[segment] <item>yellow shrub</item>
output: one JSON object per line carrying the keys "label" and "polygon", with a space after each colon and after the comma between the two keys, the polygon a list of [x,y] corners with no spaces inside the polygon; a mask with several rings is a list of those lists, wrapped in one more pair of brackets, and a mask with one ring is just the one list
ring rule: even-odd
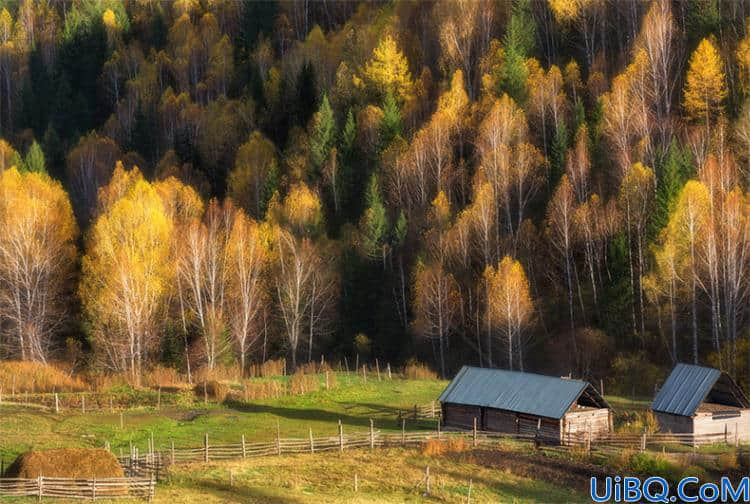
{"label": "yellow shrub", "polygon": [[436,380],[438,375],[426,365],[415,361],[409,361],[404,368],[403,374],[404,378],[416,380],[416,379],[431,380]]}
{"label": "yellow shrub", "polygon": [[70,376],[53,365],[27,361],[2,361],[0,365],[0,386],[5,394],[24,392],[35,393],[46,392],[81,391],[87,389],[86,384],[76,377]]}

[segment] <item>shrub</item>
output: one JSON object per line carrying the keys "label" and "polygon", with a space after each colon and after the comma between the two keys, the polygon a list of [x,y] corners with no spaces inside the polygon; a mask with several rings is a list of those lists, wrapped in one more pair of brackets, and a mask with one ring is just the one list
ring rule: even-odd
{"label": "shrub", "polygon": [[15,390],[15,393],[25,392],[34,393],[45,392],[82,391],[87,389],[86,385],[79,379],[68,375],[53,365],[27,361],[5,361],[0,363],[0,386],[6,395]]}
{"label": "shrub", "polygon": [[729,471],[737,470],[740,466],[737,454],[733,452],[726,452],[718,455],[716,462],[717,467],[721,472],[725,473]]}
{"label": "shrub", "polygon": [[144,385],[152,387],[164,387],[173,386],[181,383],[182,381],[178,372],[174,368],[158,365],[157,365],[144,375],[142,381]]}
{"label": "shrub", "polygon": [[318,375],[313,375],[305,374],[297,370],[292,376],[289,382],[289,392],[294,395],[304,394],[310,392],[317,391],[320,387]]}
{"label": "shrub", "polygon": [[408,361],[403,371],[404,378],[416,380],[416,379],[433,380],[437,380],[437,374],[426,365],[418,362],[412,359],[413,360]]}
{"label": "shrub", "polygon": [[221,403],[226,399],[229,393],[229,387],[225,384],[215,380],[208,381],[204,379],[204,381],[197,383],[194,388],[195,395],[202,398],[204,394],[204,390],[209,399]]}
{"label": "shrub", "polygon": [[239,398],[245,400],[258,400],[281,397],[285,391],[282,383],[276,380],[269,380],[260,382],[248,381],[244,382],[242,390],[239,394]]}
{"label": "shrub", "polygon": [[637,411],[628,413],[630,419],[625,423],[620,425],[618,429],[619,432],[640,434],[644,432],[651,434],[658,432],[660,427],[654,414],[650,411]]}
{"label": "shrub", "polygon": [[208,381],[221,381],[240,382],[243,377],[239,365],[232,365],[234,364],[224,365],[218,364],[212,369],[205,367],[199,368],[195,373],[193,377],[197,382]]}
{"label": "shrub", "polygon": [[660,455],[655,455],[645,452],[639,452],[633,454],[628,461],[626,469],[635,473],[651,476],[656,475],[661,476],[672,482],[678,481],[683,473],[680,467],[664,457]]}
{"label": "shrub", "polygon": [[461,437],[440,440],[436,439],[430,439],[421,444],[421,454],[428,456],[439,456],[448,453],[462,452],[468,450],[468,445],[467,440]]}
{"label": "shrub", "polygon": [[286,363],[286,359],[282,358],[275,360],[268,360],[260,364],[252,364],[249,371],[251,377],[263,377],[280,376],[285,375]]}

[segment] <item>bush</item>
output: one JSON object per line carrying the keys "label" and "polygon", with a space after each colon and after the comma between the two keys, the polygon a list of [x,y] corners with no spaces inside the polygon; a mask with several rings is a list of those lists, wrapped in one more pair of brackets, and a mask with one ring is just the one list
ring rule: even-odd
{"label": "bush", "polygon": [[660,427],[658,421],[652,411],[636,411],[628,413],[629,420],[619,426],[618,431],[624,433],[635,433],[640,434],[644,432],[651,434],[658,432]]}
{"label": "bush", "polygon": [[638,474],[650,476],[656,475],[661,476],[672,482],[680,481],[683,473],[680,467],[664,457],[660,455],[655,455],[645,452],[639,452],[631,455],[628,461],[625,469]]}
{"label": "bush", "polygon": [[252,364],[249,371],[251,377],[268,377],[285,375],[286,363],[286,359],[282,358],[275,360],[268,360],[260,364]]}
{"label": "bush", "polygon": [[418,362],[412,359],[413,360],[408,361],[404,368],[403,373],[404,378],[415,380],[419,379],[430,380],[437,380],[437,374],[426,365]]}
{"label": "bush", "polygon": [[68,375],[53,365],[27,361],[5,361],[0,363],[0,387],[5,395],[9,395],[14,389],[16,393],[26,392],[33,393],[82,391],[87,389],[86,384],[79,379]]}
{"label": "bush", "polygon": [[210,400],[221,403],[225,401],[229,393],[229,387],[225,384],[215,380],[207,381],[205,380],[196,384],[194,390],[196,396],[203,398],[204,394],[204,390],[209,399]]}
{"label": "bush", "polygon": [[285,391],[282,383],[276,380],[269,380],[260,382],[248,381],[244,382],[242,390],[237,398],[247,401],[250,400],[258,400],[281,397]]}
{"label": "bush", "polygon": [[178,372],[174,368],[158,365],[157,365],[144,375],[142,381],[144,385],[152,387],[163,387],[174,386],[182,382]]}
{"label": "bush", "polygon": [[292,376],[289,383],[289,390],[290,394],[297,395],[317,391],[320,386],[318,376],[314,375],[305,374],[297,370]]}
{"label": "bush", "polygon": [[460,436],[459,438],[450,438],[442,440],[432,439],[425,441],[421,446],[421,451],[423,455],[430,456],[439,456],[448,453],[462,452],[468,450],[468,441]]}
{"label": "bush", "polygon": [[733,452],[726,452],[718,455],[716,463],[718,470],[724,473],[731,471],[737,470],[740,466],[737,454]]}
{"label": "bush", "polygon": [[195,373],[193,377],[197,382],[208,381],[220,381],[239,382],[243,379],[242,372],[239,365],[224,365],[218,364],[212,369],[205,367],[198,369]]}

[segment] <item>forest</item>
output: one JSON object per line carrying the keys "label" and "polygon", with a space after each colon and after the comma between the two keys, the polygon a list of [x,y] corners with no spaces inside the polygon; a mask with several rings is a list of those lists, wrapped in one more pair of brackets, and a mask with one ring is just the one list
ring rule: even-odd
{"label": "forest", "polygon": [[137,382],[144,371],[158,364],[186,372],[232,365],[244,372],[250,364],[285,355],[290,367],[321,358],[428,362],[444,378],[465,364],[615,379],[625,390],[647,388],[675,362],[696,362],[722,368],[748,386],[750,379],[750,3],[737,1],[491,0],[238,2],[230,0],[0,0],[0,359],[65,362],[73,368],[122,373]]}

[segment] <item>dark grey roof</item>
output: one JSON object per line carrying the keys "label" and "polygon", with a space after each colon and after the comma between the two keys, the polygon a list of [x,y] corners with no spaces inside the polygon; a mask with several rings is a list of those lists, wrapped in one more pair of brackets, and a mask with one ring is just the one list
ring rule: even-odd
{"label": "dark grey roof", "polygon": [[574,402],[585,392],[590,399],[600,407],[610,407],[590,384],[582,380],[565,379],[535,374],[496,369],[479,368],[464,365],[438,399],[443,403],[454,403],[494,408],[557,419],[562,418]]}
{"label": "dark grey roof", "polygon": [[692,416],[703,401],[707,400],[721,404],[727,404],[746,408],[750,405],[742,392],[733,380],[726,374],[717,369],[694,365],[678,363],[672,371],[652,402],[651,409],[654,411],[683,416]]}

